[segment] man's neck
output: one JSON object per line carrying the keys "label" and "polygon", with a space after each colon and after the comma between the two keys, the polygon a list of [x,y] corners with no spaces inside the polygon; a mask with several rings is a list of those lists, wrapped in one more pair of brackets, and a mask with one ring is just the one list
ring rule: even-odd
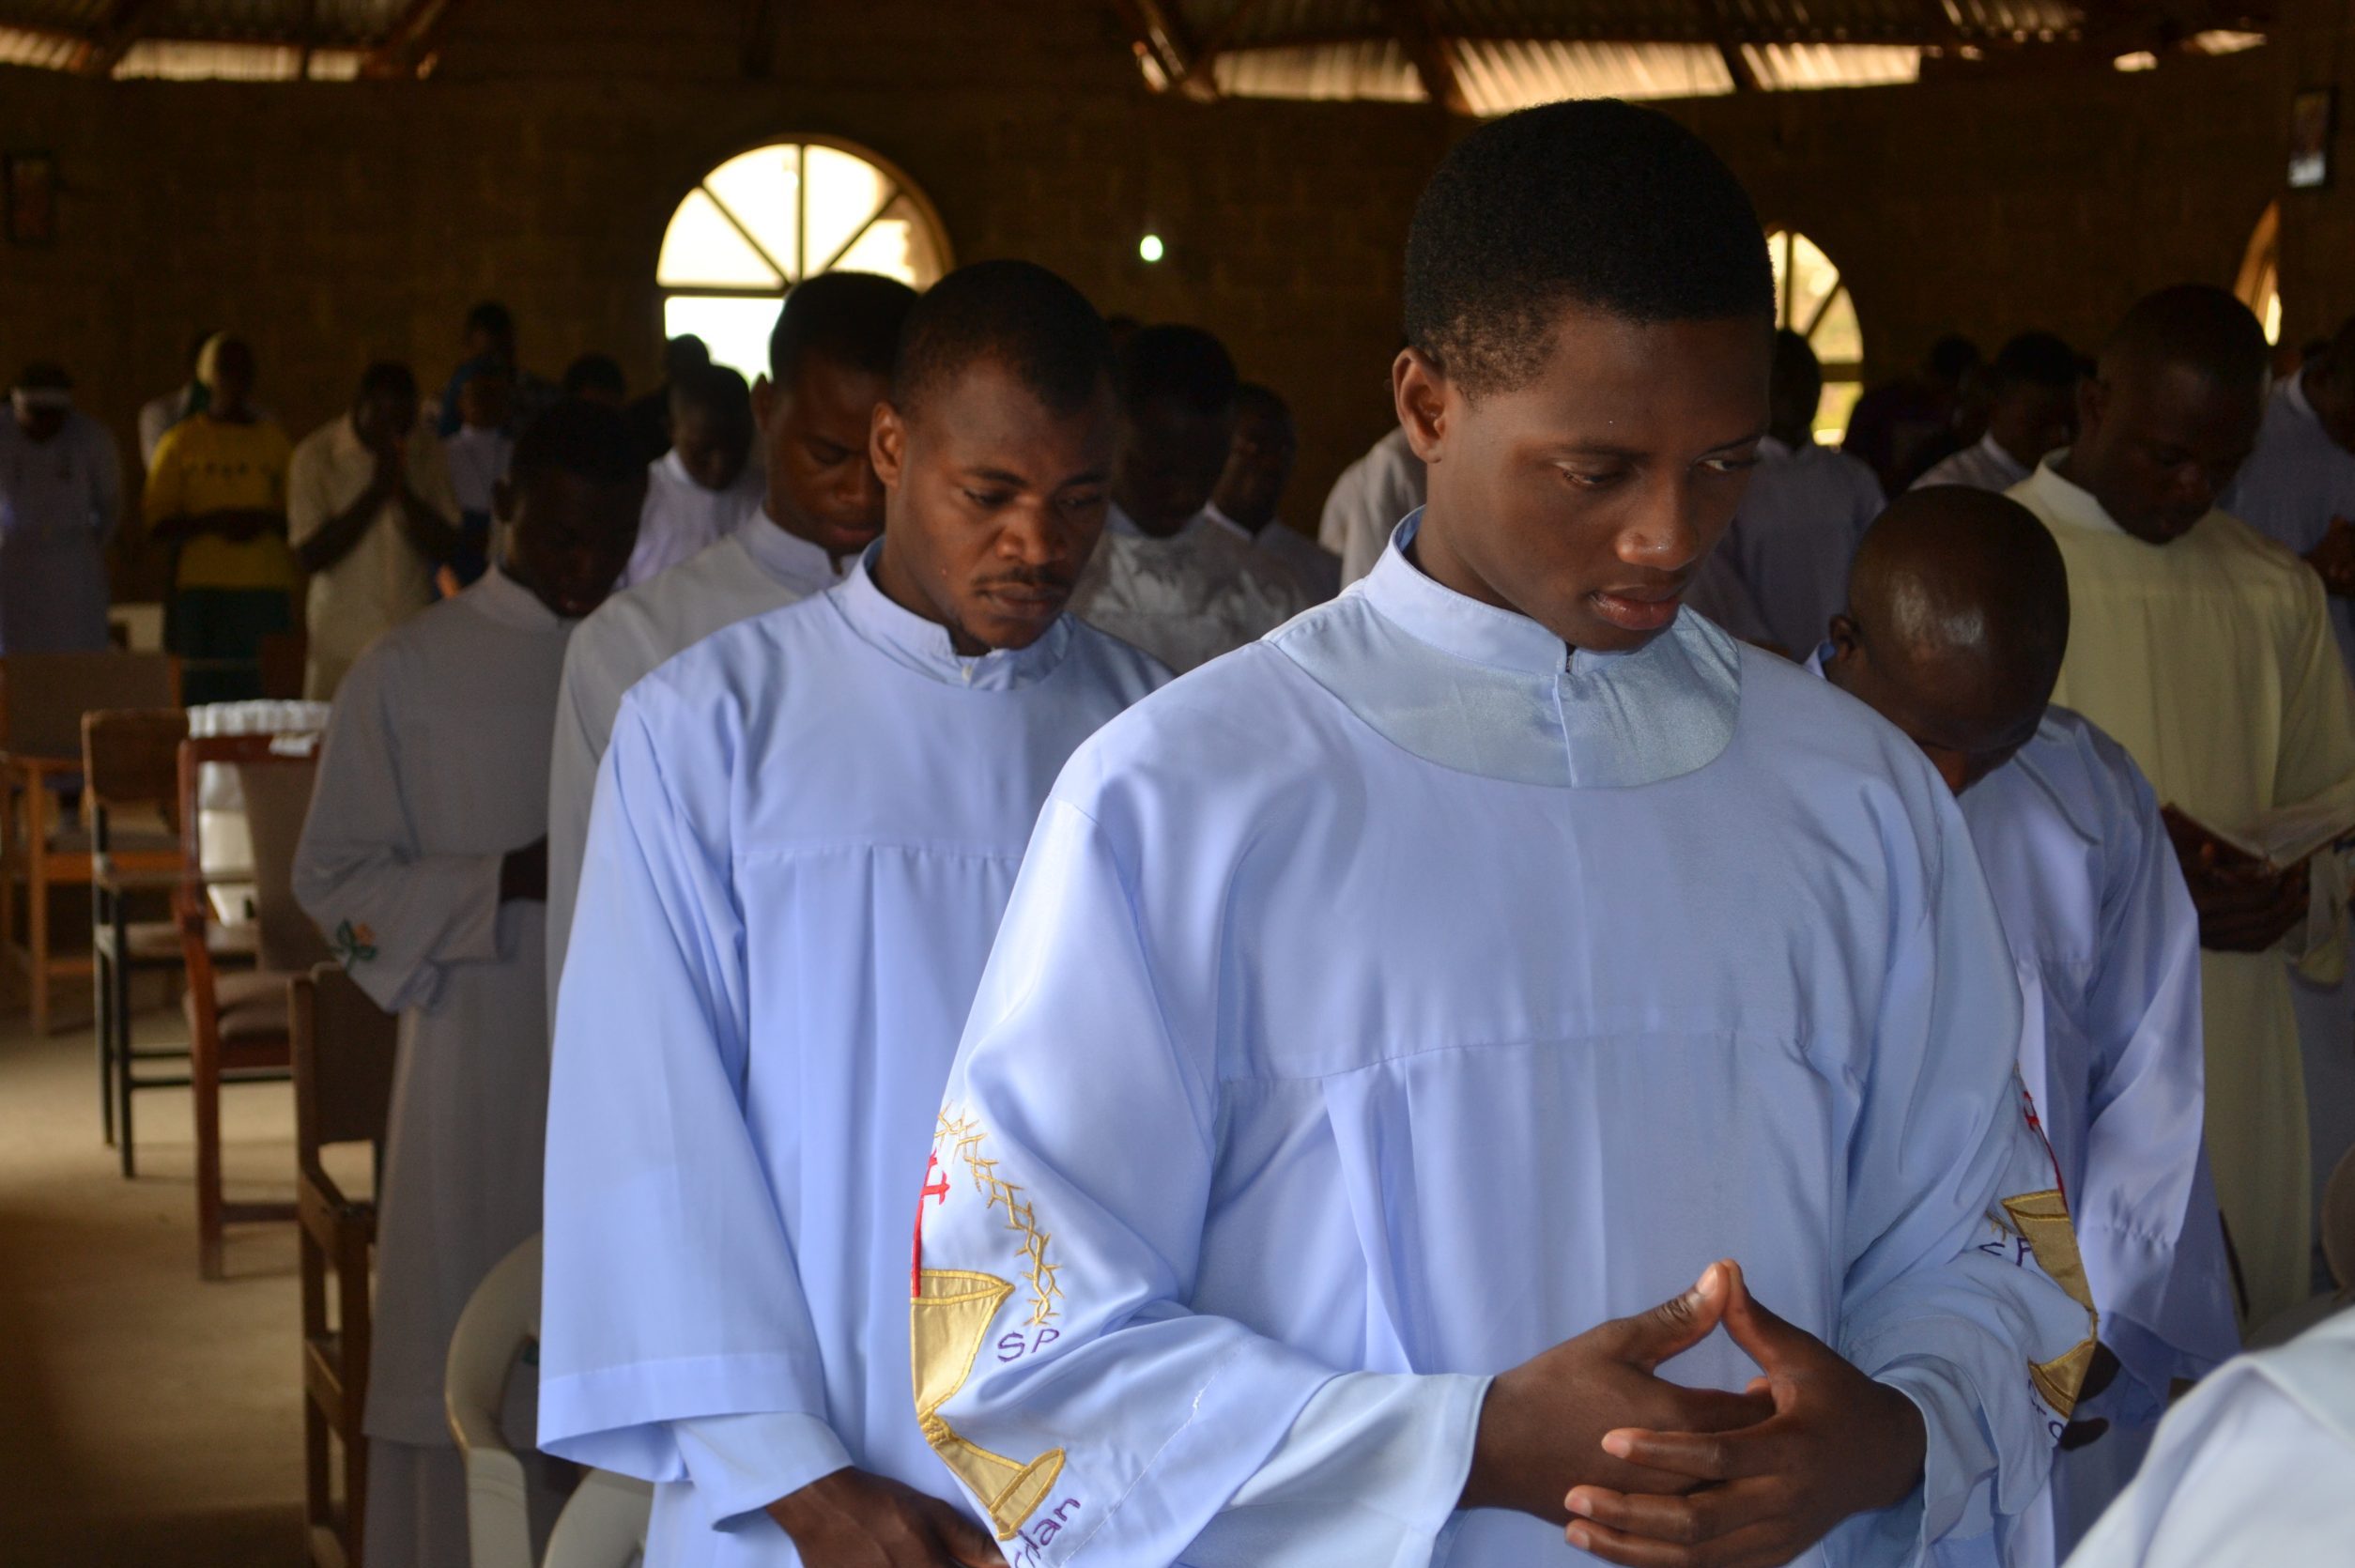
{"label": "man's neck", "polygon": [[1769,434],[1773,438],[1795,453],[1802,451],[1813,444],[1812,430],[1803,423],[1794,425],[1778,425],[1770,427]]}
{"label": "man's neck", "polygon": [[962,657],[978,657],[990,652],[990,648],[947,619],[929,598],[917,591],[916,575],[899,561],[890,544],[890,530],[886,525],[885,546],[875,554],[873,575],[874,585],[888,599],[917,618],[944,627],[953,651]]}
{"label": "man's neck", "polygon": [[1158,540],[1166,540],[1179,533],[1193,519],[1192,515],[1183,516],[1166,524],[1155,524],[1116,493],[1114,502],[1137,531],[1147,537]]}

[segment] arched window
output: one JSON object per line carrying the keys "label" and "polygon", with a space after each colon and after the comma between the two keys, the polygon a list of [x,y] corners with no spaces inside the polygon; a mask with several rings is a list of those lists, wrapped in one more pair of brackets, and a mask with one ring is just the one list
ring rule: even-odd
{"label": "arched window", "polygon": [[1816,243],[1798,232],[1778,228],[1769,232],[1768,241],[1776,285],[1778,325],[1806,337],[1821,363],[1824,382],[1813,426],[1818,439],[1836,443],[1846,429],[1850,413],[1862,392],[1863,354],[1860,326],[1854,301],[1838,269]]}
{"label": "arched window", "polygon": [[2269,343],[2279,345],[2282,324],[2282,300],[2279,286],[2280,232],[2280,208],[2278,201],[2269,205],[2256,223],[2244,255],[2235,292],[2261,320]]}
{"label": "arched window", "polygon": [[931,204],[904,177],[874,155],[846,144],[801,136],[737,154],[710,173],[680,204],[669,223],[656,266],[667,338],[690,333],[704,339],[715,360],[752,377],[767,371],[767,343],[785,292],[801,278],[830,270],[863,270],[896,277],[921,290],[950,267],[947,241]]}

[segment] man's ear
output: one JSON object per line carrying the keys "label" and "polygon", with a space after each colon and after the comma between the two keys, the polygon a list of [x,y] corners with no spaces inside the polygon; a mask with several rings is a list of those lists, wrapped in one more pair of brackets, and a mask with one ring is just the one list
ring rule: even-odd
{"label": "man's ear", "polygon": [[902,475],[908,426],[902,415],[887,398],[876,404],[871,417],[870,438],[870,459],[879,481],[888,489],[898,489]]}
{"label": "man's ear", "polygon": [[1448,383],[1443,369],[1418,350],[1409,346],[1400,351],[1393,366],[1393,397],[1397,417],[1417,456],[1428,466],[1443,460],[1447,423]]}
{"label": "man's ear", "polygon": [[1849,615],[1843,613],[1833,615],[1829,624],[1830,652],[1825,660],[1826,670],[1836,666],[1845,666],[1853,659],[1861,657],[1860,635],[1856,623]]}

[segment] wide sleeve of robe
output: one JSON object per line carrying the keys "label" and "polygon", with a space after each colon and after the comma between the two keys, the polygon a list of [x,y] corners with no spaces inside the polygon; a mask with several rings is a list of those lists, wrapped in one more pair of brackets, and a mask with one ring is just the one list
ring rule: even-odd
{"label": "wide sleeve of robe", "polygon": [[[760,1465],[770,1500],[841,1466],[845,1456],[826,1425],[823,1362],[791,1244],[744,1109],[748,1044],[743,914],[733,886],[727,824],[733,737],[725,715],[692,715],[668,693],[642,689],[624,703],[600,776],[555,1040],[547,1134],[540,1406],[542,1447],[565,1458],[656,1482],[704,1476],[671,1424],[751,1414],[809,1419],[765,1425]],[[801,1435],[781,1455],[777,1433]],[[728,1426],[706,1427],[716,1451]]]}
{"label": "wide sleeve of robe", "polygon": [[502,854],[427,853],[403,784],[405,771],[434,766],[434,758],[405,755],[396,709],[401,702],[429,702],[430,692],[403,689],[405,669],[397,643],[381,643],[355,665],[339,692],[323,746],[319,770],[294,869],[295,897],[356,981],[388,1012],[435,1006],[448,966],[500,960],[498,925]]}
{"label": "wide sleeve of robe", "polygon": [[2089,1284],[2104,1314],[2100,1334],[2138,1386],[2132,1407],[2153,1419],[2163,1410],[2173,1380],[2202,1376],[2238,1350],[2238,1337],[2216,1201],[2203,1146],[2205,1080],[2197,920],[2150,787],[2120,752],[2112,775],[2126,790],[2107,817],[2116,825],[2094,972],[2086,991],[2085,1026],[2098,1053],[2085,1150],[2083,1191],[2070,1195]]}

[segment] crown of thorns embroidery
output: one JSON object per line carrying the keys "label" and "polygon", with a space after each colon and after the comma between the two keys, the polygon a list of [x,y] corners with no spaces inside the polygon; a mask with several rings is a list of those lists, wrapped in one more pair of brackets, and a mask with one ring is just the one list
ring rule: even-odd
{"label": "crown of thorns embroidery", "polygon": [[936,1140],[949,1143],[951,1160],[962,1159],[975,1186],[985,1197],[985,1209],[1004,1206],[1009,1228],[1022,1237],[1021,1253],[1028,1267],[1023,1278],[1032,1294],[1030,1322],[1034,1326],[1046,1326],[1055,1314],[1054,1302],[1063,1297],[1057,1280],[1058,1267],[1046,1256],[1051,1236],[1037,1227],[1033,1205],[1022,1196],[1022,1188],[996,1176],[994,1160],[980,1153],[987,1132],[969,1117],[950,1118],[945,1111],[939,1115]]}

